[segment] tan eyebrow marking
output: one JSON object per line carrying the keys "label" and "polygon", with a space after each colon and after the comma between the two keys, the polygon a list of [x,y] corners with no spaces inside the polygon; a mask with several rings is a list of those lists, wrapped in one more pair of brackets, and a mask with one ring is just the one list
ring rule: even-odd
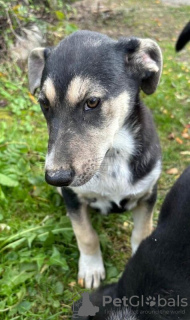
{"label": "tan eyebrow marking", "polygon": [[51,78],[48,77],[45,81],[43,86],[43,90],[46,96],[50,103],[50,105],[54,105],[55,101],[56,95],[55,87]]}
{"label": "tan eyebrow marking", "polygon": [[96,82],[89,78],[83,78],[79,76],[75,76],[71,81],[68,87],[66,97],[67,101],[72,105],[76,105],[78,102],[82,101],[87,93],[90,93],[91,95],[101,97],[106,91],[103,87]]}

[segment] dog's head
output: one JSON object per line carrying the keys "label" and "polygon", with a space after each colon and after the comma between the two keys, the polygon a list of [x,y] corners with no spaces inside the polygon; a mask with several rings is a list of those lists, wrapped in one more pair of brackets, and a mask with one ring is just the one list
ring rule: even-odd
{"label": "dog's head", "polygon": [[98,33],[87,31],[79,31],[66,38],[53,48],[37,48],[32,51],[29,58],[29,83],[32,94],[40,86],[39,101],[48,125],[49,137],[48,151],[45,164],[47,182],[53,185],[60,186],[68,185],[79,186],[90,180],[99,168],[106,154],[113,146],[115,137],[123,125],[133,106],[140,89],[149,95],[155,91],[158,84],[162,67],[162,58],[160,49],[156,43],[149,39],[123,38],[118,41],[113,40],[108,37]]}

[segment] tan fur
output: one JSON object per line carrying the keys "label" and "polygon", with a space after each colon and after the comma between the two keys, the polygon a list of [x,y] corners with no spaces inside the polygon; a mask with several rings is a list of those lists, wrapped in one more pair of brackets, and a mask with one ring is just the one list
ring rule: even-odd
{"label": "tan fur", "polygon": [[132,249],[133,253],[134,253],[141,242],[144,239],[150,235],[152,231],[152,221],[153,209],[151,213],[149,208],[148,208],[146,203],[140,203],[136,208],[131,211],[133,212],[134,228],[132,234],[131,241]]}
{"label": "tan fur", "polygon": [[111,130],[115,131],[121,128],[129,111],[130,106],[129,104],[130,98],[128,93],[126,92],[128,91],[124,91],[121,93],[116,97],[110,99],[105,102],[102,107],[103,113],[106,117],[108,126],[111,120],[115,119],[114,120],[116,127],[117,128],[113,128],[113,124]]}
{"label": "tan fur", "polygon": [[51,106],[53,106],[55,104],[56,94],[55,87],[51,78],[48,77],[45,81],[43,86],[43,90],[46,96],[49,101]]}
{"label": "tan fur", "polygon": [[83,204],[81,209],[80,212],[80,222],[76,219],[71,219],[72,224],[74,232],[75,233],[78,245],[80,251],[87,255],[93,255],[99,248],[99,240],[97,234],[93,228],[90,221],[88,214],[86,205]]}
{"label": "tan fur", "polygon": [[91,79],[89,78],[83,78],[79,76],[75,76],[71,81],[68,87],[67,93],[66,95],[66,99],[70,104],[74,106],[78,103],[82,101],[86,95],[87,94],[88,94],[87,98],[89,98],[93,96],[97,97],[101,97],[105,92],[105,89]]}

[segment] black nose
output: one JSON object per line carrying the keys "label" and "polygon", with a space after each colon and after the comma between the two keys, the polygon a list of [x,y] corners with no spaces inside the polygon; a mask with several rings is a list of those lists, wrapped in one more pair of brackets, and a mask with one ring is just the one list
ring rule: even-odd
{"label": "black nose", "polygon": [[47,183],[51,185],[58,186],[63,187],[61,186],[66,186],[70,185],[73,180],[74,176],[74,171],[72,169],[68,170],[61,170],[61,169],[57,171],[46,171],[45,174],[45,179]]}

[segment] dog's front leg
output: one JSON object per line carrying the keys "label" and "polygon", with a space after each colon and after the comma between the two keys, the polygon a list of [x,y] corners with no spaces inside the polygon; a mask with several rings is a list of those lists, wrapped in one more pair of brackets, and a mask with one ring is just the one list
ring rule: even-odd
{"label": "dog's front leg", "polygon": [[93,228],[88,215],[87,209],[87,205],[80,202],[77,196],[71,189],[67,188],[62,188],[62,193],[64,197],[67,208],[67,212],[70,218],[77,241],[80,254],[79,264],[78,281],[79,284],[88,288],[97,288],[100,284],[101,280],[105,279],[105,271],[100,248],[99,240],[96,232]]}
{"label": "dog's front leg", "polygon": [[100,284],[101,279],[105,279],[105,271],[102,258],[99,241],[96,231],[92,227],[88,214],[86,205],[82,204],[79,212],[68,212],[73,228],[77,241],[80,253],[79,266],[78,279],[78,283],[83,286],[84,284],[86,288],[97,288]]}
{"label": "dog's front leg", "polygon": [[141,200],[138,204],[132,211],[133,215],[134,227],[132,234],[131,241],[132,253],[134,254],[142,240],[149,236],[153,230],[152,222],[153,212],[153,211],[157,196],[157,190],[156,186],[155,186],[151,194],[148,198],[148,199]]}

